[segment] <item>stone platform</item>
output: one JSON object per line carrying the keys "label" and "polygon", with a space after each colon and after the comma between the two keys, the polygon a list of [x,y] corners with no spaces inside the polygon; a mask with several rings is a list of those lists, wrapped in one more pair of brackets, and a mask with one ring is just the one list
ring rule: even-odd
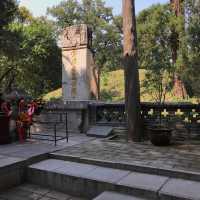
{"label": "stone platform", "polygon": [[[196,200],[200,199],[200,144],[198,141],[189,141],[186,143],[175,144],[168,147],[156,147],[148,143],[117,142],[106,139],[97,139],[75,134],[71,136],[68,143],[61,140],[56,148],[53,144],[47,142],[29,141],[24,144],[16,144],[0,146],[0,191],[4,192],[6,188],[16,186],[22,184],[26,181],[62,192],[66,194],[80,196],[90,200],[94,198],[108,200],[113,196],[119,199],[123,195],[125,199],[148,200],[154,199],[165,200],[169,200],[173,199],[180,200]],[[44,196],[44,200],[52,198]],[[0,196],[0,199],[10,199]],[[114,191],[120,194],[111,193]]]}
{"label": "stone platform", "polygon": [[57,151],[67,147],[67,146],[71,146],[75,145],[91,140],[91,138],[87,138],[86,136],[78,134],[75,135],[71,136],[70,135],[69,141],[70,142],[66,143],[66,140],[64,140],[59,141],[57,146],[54,146],[53,142],[43,141],[33,140],[29,140],[22,144],[18,143],[16,143],[5,145],[0,145],[0,191],[2,191],[6,189],[20,184],[24,182],[26,178],[25,170],[27,166],[31,164],[48,158],[49,153]]}
{"label": "stone platform", "polygon": [[140,143],[112,142],[104,139],[100,140],[95,140],[80,144],[81,145],[75,145],[62,150],[51,154],[55,158],[65,159],[73,161],[78,161],[88,162],[92,164],[98,163],[98,162],[106,164],[107,162],[116,167],[121,164],[122,167],[127,166],[141,166],[151,168],[158,172],[162,170],[181,171],[199,174],[200,172],[200,142],[196,141],[189,141],[186,143],[175,144],[170,146],[164,147],[158,147],[154,146],[149,143]]}
{"label": "stone platform", "polygon": [[[173,199],[180,200],[195,200],[200,199],[200,182],[176,178],[172,178],[165,176],[154,175],[145,173],[140,173],[132,171],[115,169],[107,167],[102,167],[97,165],[85,164],[78,163],[53,159],[48,159],[35,164],[28,167],[28,171],[27,180],[32,183],[51,188],[74,195],[77,195],[88,199],[92,199],[104,192],[108,190],[109,191],[121,192],[137,199],[152,200],[169,200]],[[118,193],[117,196],[121,196]],[[108,195],[108,199],[110,198]]]}

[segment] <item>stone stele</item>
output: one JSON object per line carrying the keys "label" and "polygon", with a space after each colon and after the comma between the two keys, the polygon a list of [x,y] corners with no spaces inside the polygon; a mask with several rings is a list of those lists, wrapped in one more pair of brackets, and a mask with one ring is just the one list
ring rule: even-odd
{"label": "stone stele", "polygon": [[92,36],[91,32],[85,24],[77,25],[68,27],[64,29],[61,37],[62,57],[63,66],[62,69],[62,82],[63,98],[64,102],[74,100],[79,101],[97,99],[98,93],[98,82],[97,69],[94,63],[93,55],[90,49],[92,42]]}

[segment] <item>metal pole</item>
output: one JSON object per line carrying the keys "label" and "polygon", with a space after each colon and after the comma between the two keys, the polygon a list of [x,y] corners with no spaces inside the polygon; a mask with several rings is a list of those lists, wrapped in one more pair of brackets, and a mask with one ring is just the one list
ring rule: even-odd
{"label": "metal pole", "polygon": [[66,136],[67,144],[69,139],[68,126],[68,120],[67,111],[66,113]]}
{"label": "metal pole", "polygon": [[57,137],[56,126],[56,122],[54,125],[54,139],[55,147],[57,144]]}

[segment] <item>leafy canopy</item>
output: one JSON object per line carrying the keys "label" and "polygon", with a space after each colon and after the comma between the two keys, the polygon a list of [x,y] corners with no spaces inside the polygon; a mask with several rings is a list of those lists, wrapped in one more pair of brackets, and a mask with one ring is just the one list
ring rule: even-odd
{"label": "leafy canopy", "polygon": [[31,95],[34,96],[38,96],[48,91],[59,87],[61,83],[61,52],[57,45],[57,38],[55,32],[54,24],[50,21],[42,17],[40,18],[34,18],[30,12],[30,11],[23,7],[18,7],[16,1],[0,1],[1,15],[7,17],[2,21],[0,21],[2,28],[0,31],[0,86],[3,91],[8,92],[12,90],[13,86],[17,86],[18,88],[23,89]]}
{"label": "leafy canopy", "polygon": [[113,17],[112,8],[106,6],[104,1],[100,0],[84,0],[80,1],[74,0],[62,1],[58,6],[55,6],[48,9],[48,14],[55,18],[58,28],[58,30],[62,30],[65,27],[77,24],[83,24],[81,23],[87,24],[93,33],[93,39],[92,50],[95,56],[95,62],[98,67],[105,71],[109,71],[118,68],[120,65],[120,61],[122,50],[122,36],[120,31],[116,23],[117,21],[115,15]]}
{"label": "leafy canopy", "polygon": [[138,43],[139,59],[140,67],[146,69],[146,78],[143,83],[146,89],[144,92],[150,93],[154,95],[153,97],[156,101],[161,102],[165,100],[166,91],[169,89],[169,80],[164,80],[164,77],[169,77],[173,70],[173,66],[171,60],[170,40],[171,34],[170,24],[172,18],[170,10],[169,5],[163,5],[157,4],[159,5],[154,5],[147,9],[141,12],[137,18]]}

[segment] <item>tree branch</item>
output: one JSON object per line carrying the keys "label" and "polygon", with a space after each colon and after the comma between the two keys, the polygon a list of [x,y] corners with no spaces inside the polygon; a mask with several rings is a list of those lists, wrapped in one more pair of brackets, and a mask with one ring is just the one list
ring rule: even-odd
{"label": "tree branch", "polygon": [[4,72],[2,76],[0,78],[0,84],[2,82],[5,77],[9,75],[9,73],[13,70],[15,70],[15,67],[11,68],[8,69],[8,70]]}

